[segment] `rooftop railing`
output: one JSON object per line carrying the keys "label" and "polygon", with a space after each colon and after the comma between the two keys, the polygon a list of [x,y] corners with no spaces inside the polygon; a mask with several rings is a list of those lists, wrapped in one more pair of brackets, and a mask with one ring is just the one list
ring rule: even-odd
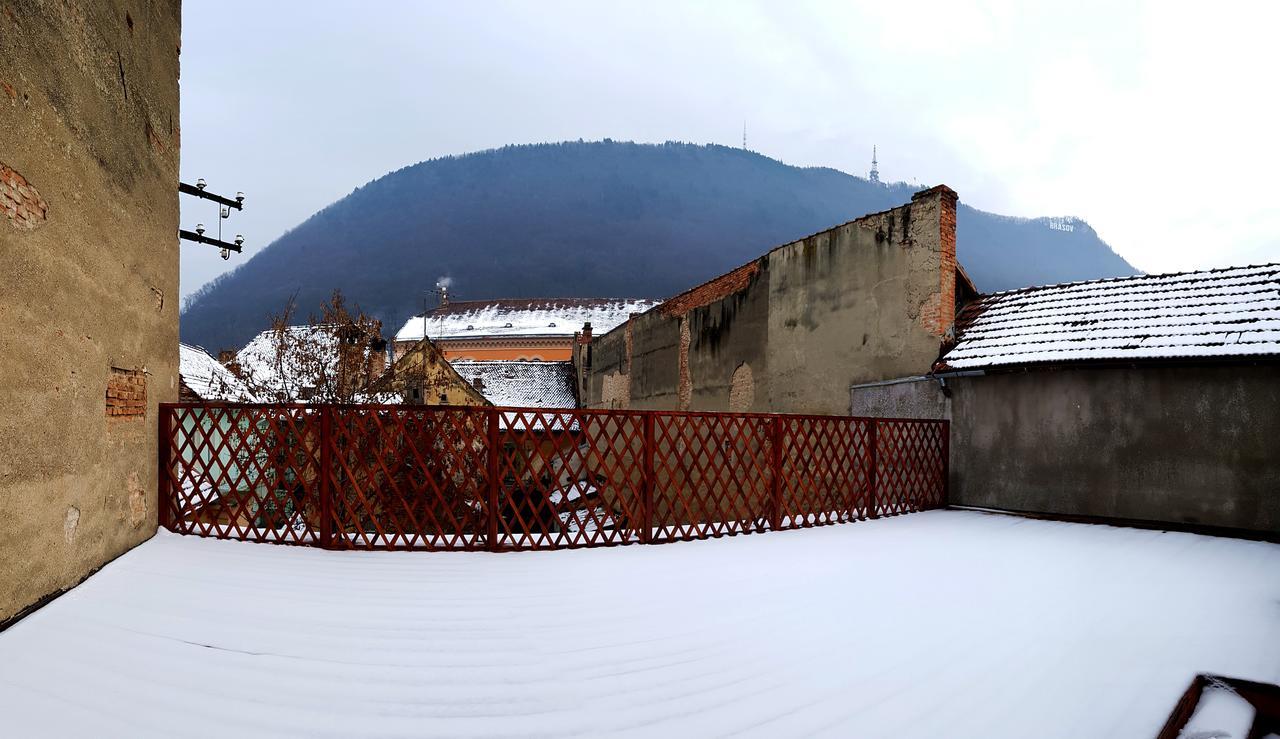
{"label": "rooftop railing", "polygon": [[173,531],[228,539],[310,545],[332,549],[521,550],[667,542],[833,524],[936,508],[946,505],[949,432],[947,421],[790,415],[607,410],[375,405],[285,405],[181,403],[160,406],[160,523]]}

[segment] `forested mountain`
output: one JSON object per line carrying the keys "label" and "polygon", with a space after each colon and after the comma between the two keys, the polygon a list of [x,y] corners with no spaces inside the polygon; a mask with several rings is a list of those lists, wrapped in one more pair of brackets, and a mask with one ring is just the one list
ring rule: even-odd
{"label": "forested mountain", "polygon": [[[917,188],[904,184],[881,185],[831,169],[794,167],[743,149],[675,143],[648,145],[607,141],[516,146],[423,162],[386,174],[312,216],[241,265],[193,294],[182,314],[181,338],[213,350],[240,346],[267,325],[267,318],[296,293],[302,314],[315,308],[337,287],[392,331],[422,307],[422,296],[442,276],[451,276],[456,299],[507,297],[666,297],[747,261],[776,246],[866,214],[907,202]],[[1076,219],[1070,231],[1050,228],[1050,219],[1015,219],[983,212],[961,204],[958,216],[958,258],[982,291],[1135,273],[1088,225]]]}

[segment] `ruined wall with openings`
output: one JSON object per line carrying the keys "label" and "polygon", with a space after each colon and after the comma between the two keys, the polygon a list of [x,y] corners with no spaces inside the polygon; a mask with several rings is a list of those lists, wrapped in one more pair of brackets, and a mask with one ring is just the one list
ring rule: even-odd
{"label": "ruined wall with openings", "polygon": [[178,399],[178,157],[180,3],[141,0],[62,2],[0,2],[0,202],[0,262],[4,269],[0,300],[0,625],[69,586],[156,532],[157,404]]}
{"label": "ruined wall with openings", "polygon": [[585,384],[584,404],[590,407],[625,407],[649,409],[847,414],[850,385],[914,374],[931,366],[953,328],[956,295],[955,226],[956,194],[941,185],[914,195],[912,203],[859,219],[775,249],[760,258],[671,299],[594,341],[593,363]]}

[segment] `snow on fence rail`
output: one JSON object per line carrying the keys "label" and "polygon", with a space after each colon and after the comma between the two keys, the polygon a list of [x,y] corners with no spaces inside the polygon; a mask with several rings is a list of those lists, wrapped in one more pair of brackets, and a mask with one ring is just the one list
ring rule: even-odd
{"label": "snow on fence rail", "polygon": [[159,478],[160,524],[176,532],[243,540],[311,545],[334,549],[515,550],[664,542],[824,525],[941,507],[947,500],[948,430],[947,421],[759,414],[360,405],[161,404]]}

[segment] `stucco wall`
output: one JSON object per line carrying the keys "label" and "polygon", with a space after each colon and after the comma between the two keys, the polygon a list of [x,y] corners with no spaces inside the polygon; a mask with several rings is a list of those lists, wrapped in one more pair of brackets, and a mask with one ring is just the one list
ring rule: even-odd
{"label": "stucco wall", "polygon": [[28,2],[0,4],[0,162],[46,205],[32,222],[32,208],[0,210],[0,262],[4,267],[0,311],[0,623],[47,595],[73,585],[99,566],[154,534],[156,523],[157,403],[177,399],[178,329],[178,61],[180,13],[179,2]]}
{"label": "stucco wall", "polygon": [[[1049,514],[1090,516],[1280,532],[1280,363],[1248,365],[1168,366],[1141,365],[1127,368],[1078,368],[951,379],[951,503]],[[873,415],[923,412],[946,405],[935,382],[854,389],[853,412]]]}
{"label": "stucco wall", "polygon": [[927,377],[917,377],[865,386],[854,386],[851,392],[851,415],[865,417],[894,418],[951,419],[951,400],[941,391],[937,380]]}
{"label": "stucco wall", "polygon": [[[751,263],[682,294],[595,340],[592,371],[586,382],[585,402],[587,406],[713,411],[748,406],[751,411],[844,414],[848,412],[848,389],[851,384],[911,374],[932,364],[954,319],[955,281],[954,235],[956,194],[943,186],[918,193],[911,204],[865,217],[775,249]],[[732,385],[735,372],[740,378],[750,372],[750,394]],[[625,387],[626,399],[618,399],[618,390]]]}

